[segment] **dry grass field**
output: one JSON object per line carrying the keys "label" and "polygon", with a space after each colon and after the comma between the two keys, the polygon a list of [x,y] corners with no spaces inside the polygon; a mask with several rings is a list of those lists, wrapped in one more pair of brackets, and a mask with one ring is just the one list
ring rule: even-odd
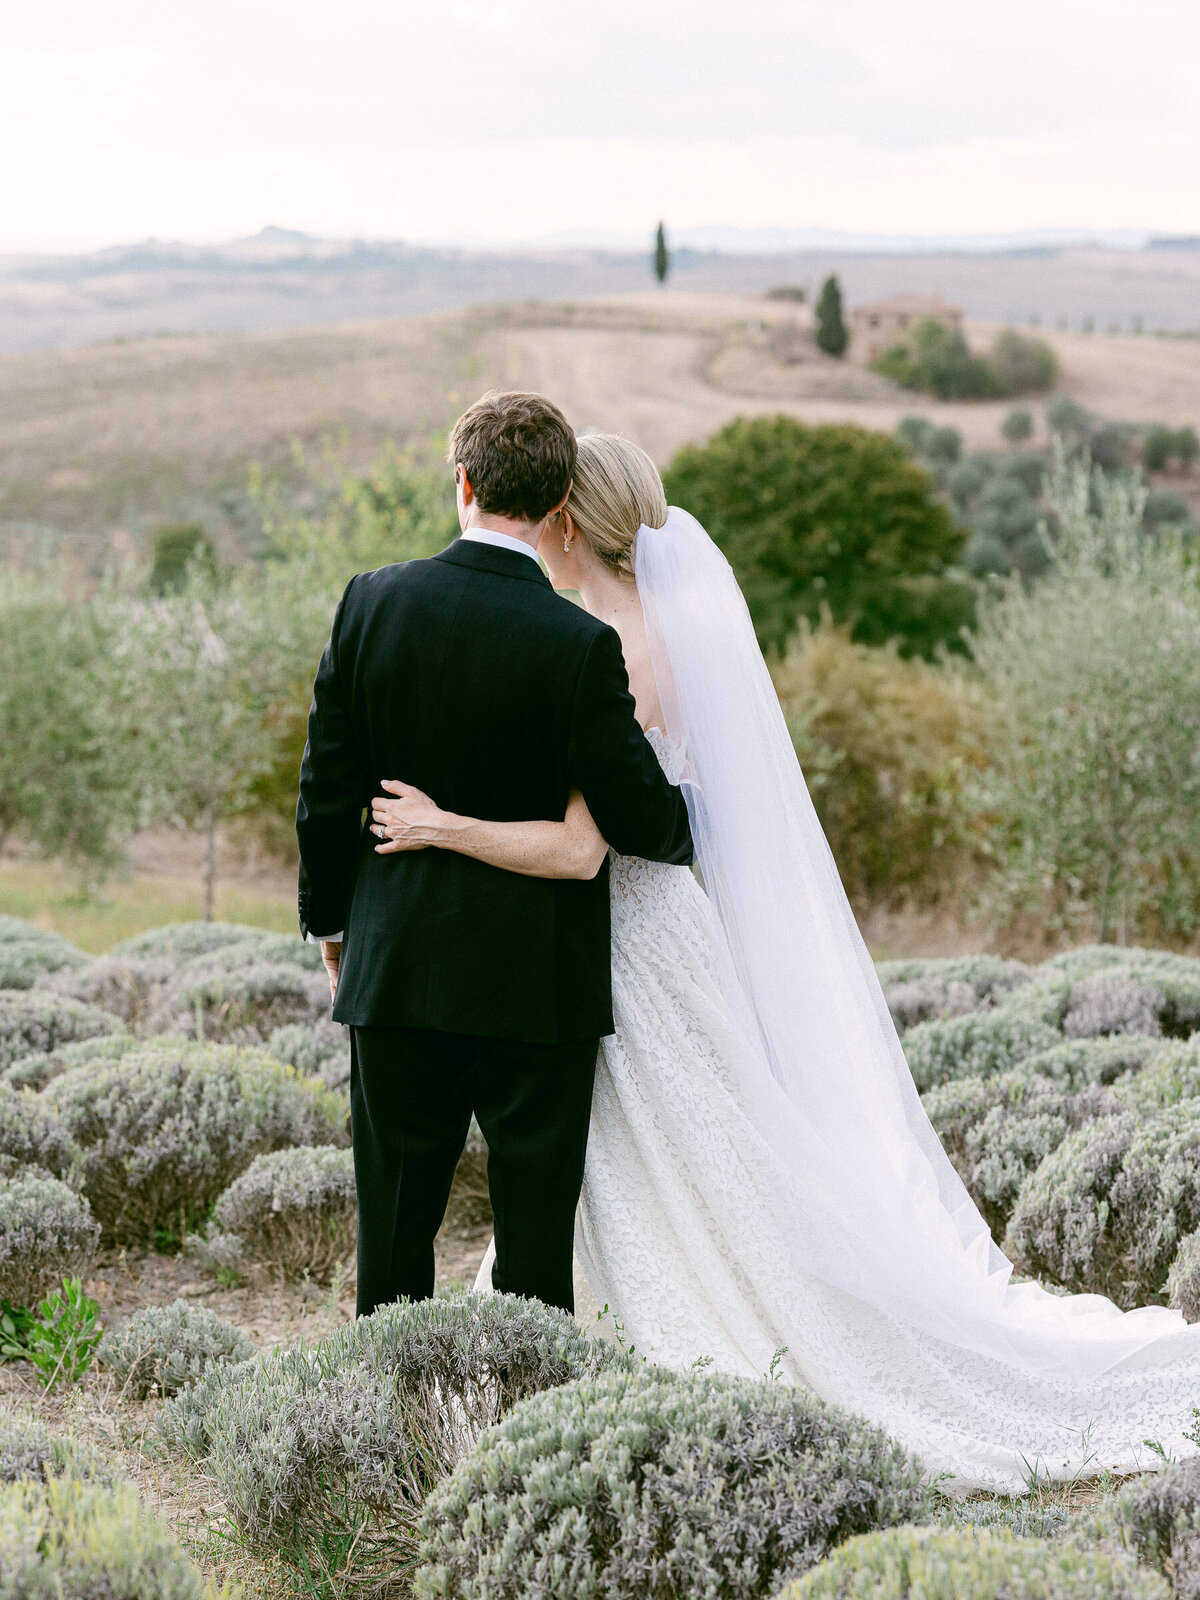
{"label": "dry grass field", "polygon": [[[217,530],[244,491],[251,461],[287,472],[297,442],[313,453],[332,440],[350,462],[365,464],[386,440],[423,443],[446,426],[467,399],[493,385],[535,387],[556,396],[576,425],[624,431],[664,462],[684,442],[703,438],[735,415],[782,410],[811,421],[850,421],[890,431],[903,415],[918,412],[961,429],[970,448],[996,448],[1006,403],[941,403],[910,394],[853,364],[824,357],[810,343],[805,309],[756,296],[646,293],[559,304],[532,303],[430,317],[264,334],[175,336],[0,357],[0,522],[11,534],[27,524],[98,536],[119,528],[136,540],[163,518],[200,515]],[[1062,390],[1108,418],[1200,423],[1200,338],[1047,332],[1062,361]],[[993,326],[972,324],[972,340],[987,342]]]}

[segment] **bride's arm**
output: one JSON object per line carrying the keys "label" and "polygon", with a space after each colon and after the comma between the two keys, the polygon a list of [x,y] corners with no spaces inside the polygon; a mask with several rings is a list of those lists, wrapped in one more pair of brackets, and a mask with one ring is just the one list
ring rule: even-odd
{"label": "bride's arm", "polygon": [[383,786],[393,798],[377,797],[372,806],[372,830],[381,841],[375,846],[378,855],[432,847],[451,850],[522,875],[546,878],[594,879],[609,850],[579,792],[573,792],[563,821],[491,822],[444,811],[419,790],[401,782],[385,781]]}

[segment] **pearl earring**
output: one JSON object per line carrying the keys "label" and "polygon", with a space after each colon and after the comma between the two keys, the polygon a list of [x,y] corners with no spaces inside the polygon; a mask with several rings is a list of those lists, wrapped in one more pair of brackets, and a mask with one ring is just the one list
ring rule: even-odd
{"label": "pearl earring", "polygon": [[570,543],[568,537],[564,536],[563,547],[564,554],[570,554]]}

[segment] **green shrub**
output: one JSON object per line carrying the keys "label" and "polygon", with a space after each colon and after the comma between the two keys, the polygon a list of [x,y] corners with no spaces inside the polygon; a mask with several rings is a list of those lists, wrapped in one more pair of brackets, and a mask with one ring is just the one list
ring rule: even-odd
{"label": "green shrub", "polygon": [[225,959],[229,952],[219,952],[213,956],[184,966],[164,993],[161,1002],[162,1022],[177,1031],[193,1034],[199,1029],[205,1038],[248,1044],[263,1043],[279,1027],[297,1023],[313,1024],[330,1011],[329,983],[325,973],[308,971],[294,962],[270,962],[251,959],[234,963]]}
{"label": "green shrub", "polygon": [[258,1156],[246,1171],[229,1186],[215,1203],[214,1220],[222,1233],[242,1239],[245,1257],[285,1279],[298,1279],[307,1274],[317,1282],[328,1282],[336,1268],[354,1252],[356,1237],[356,1193],[353,1156],[349,1150],[328,1146],[285,1150]]}
{"label": "green shrub", "polygon": [[528,1401],[491,1431],[430,1500],[422,1523],[422,1566],[415,1590],[425,1600],[523,1600],[534,1597],[719,1595],[733,1599],[770,1595],[780,1580],[796,1575],[852,1534],[922,1513],[927,1495],[919,1466],[880,1432],[786,1385],[703,1374],[680,1375],[644,1368],[582,1379]]}
{"label": "green shrub", "polygon": [[959,680],[921,661],[904,661],[894,652],[854,643],[846,630],[824,624],[813,630],[804,627],[783,661],[773,664],[772,674],[801,766],[848,892],[858,904],[934,903],[957,890],[974,849],[965,799],[966,772],[979,758],[985,710]]}
{"label": "green shrub", "polygon": [[306,942],[297,935],[259,931],[252,940],[228,943],[217,949],[190,957],[179,968],[181,977],[191,969],[210,973],[225,972],[236,973],[251,962],[295,967],[303,971],[324,972],[319,945]]}
{"label": "green shrub", "polygon": [[8,1309],[1,1320],[4,1335],[0,1350],[5,1359],[28,1362],[45,1389],[50,1390],[61,1384],[78,1382],[89,1370],[102,1337],[99,1303],[86,1294],[80,1276],[67,1277],[33,1308]]}
{"label": "green shrub", "polygon": [[893,1019],[901,1033],[923,1021],[942,1020],[987,1008],[990,1003],[1030,981],[1031,970],[1022,963],[987,955],[950,958],[919,958],[879,963],[877,969]]}
{"label": "green shrub", "polygon": [[1166,1006],[1166,998],[1161,989],[1118,969],[1094,974],[1073,984],[1062,1024],[1063,1031],[1068,1037],[1087,1038],[1118,1034],[1130,1034],[1156,1037],[1162,1034],[1160,1018]]}
{"label": "green shrub", "polygon": [[266,1046],[268,1053],[303,1073],[318,1077],[332,1090],[348,1085],[350,1073],[349,1037],[347,1028],[328,1017],[321,1017],[311,1026],[292,1024],[277,1028],[268,1038]]}
{"label": "green shrub", "polygon": [[1034,426],[1032,413],[1023,409],[1013,409],[1006,414],[1000,426],[1000,432],[1007,443],[1014,445],[1024,443],[1032,437]]}
{"label": "green shrub", "polygon": [[282,1556],[315,1578],[379,1594],[403,1579],[415,1560],[417,1522],[427,1490],[466,1457],[481,1432],[521,1400],[541,1390],[630,1361],[606,1342],[587,1340],[566,1314],[516,1296],[461,1294],[451,1298],[390,1305],[344,1328],[314,1348],[276,1351],[240,1368],[211,1368],[204,1379],[163,1406],[159,1425],[167,1447],[202,1469],[243,1539],[255,1550]]}
{"label": "green shrub", "polygon": [[1040,1076],[1029,1061],[1016,1068],[993,1076],[953,1080],[928,1091],[922,1101],[944,1148],[997,1237],[1001,1237],[1007,1217],[1026,1178],[1071,1130],[1123,1109],[1118,1099],[1107,1090],[1085,1079],[1075,1088],[1067,1075],[1057,1079]]}
{"label": "green shrub", "polygon": [[0,1600],[122,1600],[217,1600],[216,1592],[206,1584],[165,1527],[141,1507],[135,1490],[127,1485],[108,1486],[65,1475],[40,1483],[24,1480],[0,1487]]}
{"label": "green shrub", "polygon": [[189,569],[197,567],[211,583],[217,576],[216,554],[210,538],[199,523],[164,524],[153,531],[153,563],[148,580],[149,591],[156,596],[179,593],[186,587],[189,579]]}
{"label": "green shrub", "polygon": [[1191,933],[1200,923],[1195,886],[1200,850],[1200,762],[1197,758],[1195,707],[1200,701],[1200,589],[1187,556],[1174,541],[1148,540],[1141,526],[1141,492],[1124,479],[1107,479],[1059,456],[1045,490],[1057,527],[1050,569],[1031,587],[1012,580],[983,604],[970,645],[997,710],[990,742],[990,763],[979,771],[976,804],[991,819],[995,869],[988,895],[993,916],[1034,920],[1052,930],[1090,927],[1097,939]]}
{"label": "green shrub", "polygon": [[1166,1285],[1167,1304],[1173,1309],[1180,1311],[1189,1323],[1200,1321],[1200,1230],[1184,1236],[1180,1242],[1169,1272]]}
{"label": "green shrub", "polygon": [[972,353],[961,330],[947,327],[935,319],[925,318],[914,324],[909,341],[887,349],[871,363],[874,370],[907,388],[933,394],[941,399],[970,399],[993,398],[1001,392],[996,376],[985,359]]}
{"label": "green shrub", "polygon": [[58,1179],[26,1171],[7,1178],[0,1176],[0,1282],[3,1286],[3,1298],[16,1307],[32,1308],[63,1279],[82,1276],[90,1269],[100,1232],[85,1199]]}
{"label": "green shrub", "polygon": [[953,957],[927,957],[905,958],[877,963],[877,972],[881,983],[886,987],[896,983],[933,980],[945,983],[960,982],[967,984],[978,998],[985,1001],[996,1001],[1031,981],[1034,970],[1022,962],[984,953]]}
{"label": "green shrub", "polygon": [[6,914],[0,914],[0,944],[11,942],[26,942],[43,938],[54,938],[56,935],[48,934],[34,923],[22,918]]}
{"label": "green shrub", "polygon": [[30,1090],[15,1088],[6,1083],[0,1083],[0,1176],[20,1167],[31,1167],[65,1181],[72,1178],[80,1161],[80,1152],[61,1119]]}
{"label": "green shrub", "polygon": [[1016,1085],[1025,1086],[1031,1081],[1023,1067],[986,1077],[972,1076],[954,1079],[932,1086],[922,1096],[922,1103],[944,1149],[962,1176],[966,1165],[968,1136],[992,1108],[1003,1103]]}
{"label": "green shrub", "polygon": [[922,1091],[955,1078],[984,1077],[1004,1072],[1057,1043],[1060,1035],[1040,1018],[1015,1014],[1003,1008],[937,1021],[920,1023],[904,1036],[904,1051],[917,1088]]}
{"label": "green shrub", "polygon": [[866,1535],[848,1543],[800,1581],[783,1590],[776,1600],[1169,1600],[1171,1590],[1158,1575],[1138,1566],[1133,1558],[1118,1550],[1085,1547],[1072,1542],[1015,1537],[1006,1530],[946,1529],[931,1527],[904,1527]]}
{"label": "green shrub", "polygon": [[1117,1088],[1117,1099],[1127,1107],[1144,1115],[1164,1111],[1182,1102],[1200,1098],[1200,1038],[1184,1043],[1175,1043],[1158,1049],[1154,1057],[1141,1071],[1123,1080]]}
{"label": "green shrub", "polygon": [[1193,464],[1200,452],[1200,443],[1194,429],[1188,426],[1175,431],[1160,424],[1154,424],[1146,431],[1142,444],[1142,461],[1147,471],[1161,472],[1166,470],[1173,460],[1184,471]]}
{"label": "green shrub", "polygon": [[118,1019],[98,1009],[67,998],[35,990],[0,992],[0,1072],[28,1055],[53,1051],[66,1044],[119,1031],[121,1025]]}
{"label": "green shrub", "polygon": [[[999,393],[1010,396],[1044,393],[1053,387],[1058,371],[1057,359],[1051,346],[1043,338],[1022,334],[1011,328],[1001,330],[994,339],[988,358],[988,364],[994,374]],[[1020,436],[1029,437],[1031,427]]]}
{"label": "green shrub", "polygon": [[149,1306],[135,1313],[118,1332],[107,1331],[96,1354],[99,1362],[113,1371],[124,1392],[137,1400],[154,1393],[166,1398],[202,1377],[212,1365],[236,1365],[251,1359],[256,1351],[245,1333],[206,1308],[191,1307],[179,1299],[171,1306]]}
{"label": "green shrub", "polygon": [[1123,1488],[1118,1498],[1118,1517],[1124,1538],[1138,1556],[1171,1577],[1177,1600],[1195,1600],[1200,1593],[1200,1460],[1192,1458],[1134,1480]]}
{"label": "green shrub", "polygon": [[58,936],[43,935],[34,939],[0,941],[0,989],[30,989],[42,975],[85,968],[91,958]]}
{"label": "green shrub", "polygon": [[115,1063],[101,1061],[76,1068],[51,1081],[44,1093],[84,1152],[85,1190],[108,1238],[136,1243],[152,1240],[157,1230],[186,1234],[188,1219],[204,1216],[223,1189],[261,1153],[291,1145],[341,1142],[343,1117],[335,1098],[314,1080],[304,1078],[259,1051],[205,1045],[169,1038],[143,1044]]}
{"label": "green shrub", "polygon": [[249,925],[233,924],[215,921],[195,921],[155,927],[113,945],[108,953],[112,957],[137,959],[166,957],[178,964],[231,945],[250,944],[273,937],[266,930]]}
{"label": "green shrub", "polygon": [[684,446],[663,475],[669,499],[695,514],[728,557],[741,584],[761,645],[781,653],[803,617],[815,625],[825,609],[836,623],[850,623],[857,642],[880,645],[897,638],[904,653],[932,654],[940,642],[961,648],[958,629],[970,620],[974,599],[956,589],[958,609],[952,617],[930,609],[930,597],[914,580],[942,583],[961,550],[965,538],[935,494],[933,480],[889,437],[847,425],[807,425],[786,416],[734,420],[701,446]]}
{"label": "green shrub", "polygon": [[1063,972],[1073,984],[1100,975],[1135,978],[1163,992],[1164,1008],[1159,1018],[1163,1032],[1175,1037],[1185,1037],[1200,1028],[1200,959],[1163,950],[1107,945],[1081,947],[1048,961],[1042,970]]}
{"label": "green shrub", "polygon": [[169,957],[114,956],[110,954],[94,961],[84,969],[61,976],[51,985],[41,984],[120,1017],[130,1029],[145,1031],[152,1026],[164,990],[174,976],[175,964]]}
{"label": "green shrub", "polygon": [[1026,1496],[997,1498],[971,1498],[955,1497],[947,1499],[938,1520],[941,1527],[957,1529],[1004,1530],[1017,1537],[1043,1539],[1058,1537],[1076,1531],[1077,1525],[1071,1511],[1060,1501],[1039,1494]]}
{"label": "green shrub", "polygon": [[1143,524],[1149,531],[1156,532],[1165,528],[1181,528],[1188,531],[1192,528],[1191,510],[1187,497],[1174,490],[1152,488],[1146,496],[1143,512]]}
{"label": "green shrub", "polygon": [[47,1480],[70,1472],[73,1476],[111,1481],[114,1475],[111,1467],[97,1452],[78,1440],[55,1432],[38,1416],[6,1410],[0,1413],[0,1483],[10,1483],[22,1479]]}
{"label": "green shrub", "polygon": [[0,1073],[0,1081],[17,1088],[39,1090],[52,1080],[73,1068],[98,1061],[117,1062],[139,1042],[129,1033],[113,1033],[79,1041],[50,1051],[22,1057]]}
{"label": "green shrub", "polygon": [[1123,1076],[1141,1071],[1164,1047],[1154,1039],[1119,1036],[1067,1040],[1029,1058],[1021,1064],[1023,1072],[1048,1078],[1066,1088],[1078,1089],[1088,1083],[1110,1085]]}
{"label": "green shrub", "polygon": [[1183,1236],[1200,1226],[1200,1101],[1183,1101],[1169,1112],[1145,1119],[1129,1114],[1108,1118],[1070,1134],[1023,1185],[1009,1224],[1006,1247],[1019,1271],[1046,1277],[1074,1291],[1102,1293],[1126,1308],[1164,1300],[1169,1270]]}
{"label": "green shrub", "polygon": [[990,1108],[966,1134],[959,1172],[997,1239],[1002,1237],[1009,1215],[1026,1180],[1071,1131],[1116,1114],[1122,1107],[1111,1091],[1094,1084],[1075,1092],[1065,1092],[1045,1080],[1026,1076],[1024,1083],[1014,1082],[1015,1074],[1009,1074],[1005,1098]]}

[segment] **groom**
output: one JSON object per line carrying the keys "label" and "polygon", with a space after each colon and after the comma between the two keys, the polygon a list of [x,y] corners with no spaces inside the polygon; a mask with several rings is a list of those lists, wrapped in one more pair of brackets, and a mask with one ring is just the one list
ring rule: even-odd
{"label": "groom", "polygon": [[358,1312],[434,1292],[434,1244],[473,1111],[487,1140],[496,1243],[493,1287],[572,1310],[573,1227],[581,1185],[598,1040],[612,1032],[608,863],[590,880],[538,880],[436,849],[378,856],[363,819],[382,780],[401,775],[448,808],[491,820],[562,819],[572,790],[581,790],[604,837],[617,852],[678,864],[691,861],[691,842],[682,794],[668,783],[635,718],[618,636],[611,628],[553,592],[535,557],[548,521],[568,498],[576,456],[575,436],[558,409],[538,394],[510,393],[486,396],[461,416],[450,437],[462,537],[437,556],[386,567],[352,578],[339,604],[315,682],[297,809],[301,931],[319,940],[337,990],[333,1017],[351,1027],[351,1117],[358,1199]]}

